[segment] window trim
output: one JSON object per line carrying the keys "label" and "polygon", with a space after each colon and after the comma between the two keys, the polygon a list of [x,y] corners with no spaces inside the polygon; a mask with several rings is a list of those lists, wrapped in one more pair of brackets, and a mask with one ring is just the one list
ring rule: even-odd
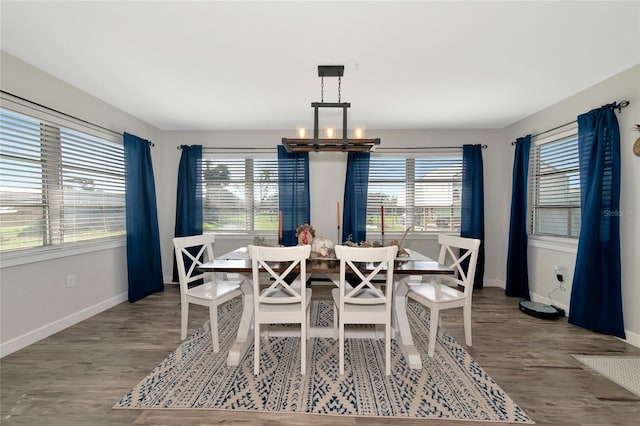
{"label": "window trim", "polygon": [[[238,160],[244,160],[245,174],[244,184],[250,177],[252,183],[251,188],[244,188],[247,193],[247,203],[245,215],[250,211],[254,211],[255,204],[254,195],[256,188],[254,184],[255,180],[253,175],[254,171],[255,160],[265,160],[274,161],[277,169],[277,151],[270,149],[265,153],[261,148],[259,152],[231,152],[217,148],[203,148],[203,153],[202,160],[203,164],[208,160],[216,161],[225,159]],[[221,229],[217,230],[205,229],[202,232],[209,233],[214,233],[221,236],[232,237],[235,239],[253,238],[257,236],[277,237],[278,229],[270,230],[240,229]],[[247,218],[247,222],[253,227],[255,227],[255,218],[252,213],[251,218]],[[204,197],[203,199],[203,227],[206,220]],[[204,192],[205,180],[203,179],[202,183]],[[251,170],[246,169],[248,165],[251,165]],[[276,187],[278,182],[276,178]]]}
{"label": "window trim", "polygon": [[[527,206],[527,229],[529,241],[533,240],[533,244],[529,243],[529,245],[574,253],[573,247],[575,246],[577,251],[577,243],[579,239],[579,235],[576,237],[539,234],[534,233],[536,228],[535,217],[535,200],[537,195],[534,190],[533,181],[536,170],[533,166],[533,156],[530,152],[529,167],[529,175],[527,179],[527,193],[528,197]],[[578,128],[577,123],[571,123],[564,127],[565,129],[550,135],[539,138],[532,142],[535,149],[539,146],[569,138],[574,136],[578,137]]]}
{"label": "window trim", "polygon": [[[122,135],[116,132],[36,103],[4,91],[0,91],[0,108],[35,119],[41,122],[41,126],[52,126],[65,129],[123,145]],[[119,236],[105,237],[98,239],[30,247],[0,252],[0,268],[16,266],[82,254],[118,248],[126,246],[126,227],[124,228],[125,234]]]}
{"label": "window trim", "polygon": [[565,237],[558,237],[535,235],[533,235],[528,237],[528,246],[533,247],[552,250],[567,253],[577,254],[578,243],[578,239],[576,239]]}
{"label": "window trim", "polygon": [[[395,159],[400,158],[405,160],[405,187],[411,183],[413,190],[413,194],[407,194],[407,198],[411,197],[415,198],[415,184],[421,181],[415,177],[415,166],[416,160],[425,159],[431,159],[459,157],[460,161],[460,171],[461,177],[460,183],[462,186],[462,175],[463,159],[462,148],[434,148],[430,150],[407,149],[406,151],[402,149],[388,149],[383,152],[377,151],[373,154],[371,158],[390,158]],[[440,230],[409,231],[406,236],[406,240],[425,238],[429,238],[444,233],[444,234],[459,235],[460,229],[456,230],[448,230],[444,231]],[[406,231],[391,231],[385,230],[385,236],[403,236]],[[414,211],[406,211],[407,219],[414,223]],[[367,235],[381,235],[380,230],[367,230]],[[369,178],[369,184],[371,184],[371,175]]]}
{"label": "window trim", "polygon": [[53,246],[52,245],[34,248],[20,249],[5,253],[0,255],[0,269],[56,259],[85,254],[101,251],[126,247],[126,236],[122,236],[98,241],[86,241]]}

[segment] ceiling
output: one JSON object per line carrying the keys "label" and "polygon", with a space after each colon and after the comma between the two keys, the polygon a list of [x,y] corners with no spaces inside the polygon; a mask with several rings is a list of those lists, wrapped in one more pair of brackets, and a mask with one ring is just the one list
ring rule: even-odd
{"label": "ceiling", "polygon": [[[554,2],[316,1],[198,1],[119,1],[18,2],[1,0],[1,49],[160,129],[169,130],[293,129],[299,124],[312,125],[313,111],[309,103],[320,100],[320,82],[316,65],[345,64],[340,100],[351,103],[348,122],[372,129],[431,129],[502,128],[640,62],[640,1]],[[324,101],[337,103],[337,78],[324,78]],[[321,112],[321,125],[341,123],[339,118]]]}

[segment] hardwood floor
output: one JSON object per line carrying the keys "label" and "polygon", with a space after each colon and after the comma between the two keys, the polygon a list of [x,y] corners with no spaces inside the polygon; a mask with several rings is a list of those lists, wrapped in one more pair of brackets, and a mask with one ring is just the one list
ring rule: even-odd
{"label": "hardwood floor", "polygon": [[[113,405],[179,345],[179,290],[171,285],[162,293],[153,295],[134,304],[124,303],[6,357],[0,360],[1,386],[0,424],[7,425],[208,425],[219,424],[284,425],[330,424],[335,425],[457,425],[483,425],[481,422],[356,418],[352,417],[249,413],[226,411],[166,410],[112,410]],[[570,353],[640,355],[640,349],[612,337],[593,333],[567,323],[566,318],[557,321],[541,320],[522,314],[517,307],[518,299],[505,297],[503,289],[486,288],[474,293],[473,324],[474,347],[466,349],[491,376],[524,410],[538,425],[636,425],[640,423],[640,398],[593,372],[583,369]],[[443,312],[443,326],[460,343],[464,343],[461,312]],[[207,320],[207,309],[193,305],[191,309],[190,333]],[[314,295],[328,293],[328,287],[314,286]]]}

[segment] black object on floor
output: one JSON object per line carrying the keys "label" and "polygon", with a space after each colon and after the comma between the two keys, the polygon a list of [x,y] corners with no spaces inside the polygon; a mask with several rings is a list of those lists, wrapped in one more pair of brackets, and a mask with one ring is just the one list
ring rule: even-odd
{"label": "black object on floor", "polygon": [[557,319],[560,315],[559,311],[554,307],[550,305],[540,303],[526,300],[519,301],[519,307],[522,312],[528,315],[543,319]]}

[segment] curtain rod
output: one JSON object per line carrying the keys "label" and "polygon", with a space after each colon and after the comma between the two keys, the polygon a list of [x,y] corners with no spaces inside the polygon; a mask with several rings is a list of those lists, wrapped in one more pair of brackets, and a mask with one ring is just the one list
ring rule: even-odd
{"label": "curtain rod", "polygon": [[[540,136],[551,132],[572,124],[576,123],[577,120],[574,120],[563,124],[547,130],[534,135],[532,135],[532,138]],[[617,109],[619,113],[620,113],[622,109],[627,107],[630,103],[628,100],[624,100],[619,103],[618,103],[614,106],[610,108],[614,110]],[[513,141],[512,140],[511,145],[515,145],[518,141]]]}
{"label": "curtain rod", "polygon": [[[383,150],[417,150],[440,149],[462,149],[462,146],[440,146],[438,147],[397,147],[379,148],[374,151]],[[203,149],[216,150],[256,150],[273,151],[273,148],[244,147],[238,147],[240,148],[232,147],[203,147]],[[188,147],[190,145],[178,145],[176,149],[180,150],[184,147]],[[487,144],[482,145],[482,149],[489,149]]]}
{"label": "curtain rod", "polygon": [[[111,133],[117,136],[123,136],[123,132],[118,132],[100,125],[93,123],[78,117],[72,115],[38,103],[25,98],[6,91],[4,90],[0,90],[1,93],[8,95],[25,102],[35,105],[39,107],[56,113],[89,125],[99,128],[103,130]],[[156,145],[151,141],[146,141],[152,146]]]}
{"label": "curtain rod", "polygon": [[[275,149],[273,148],[248,147],[203,147],[203,150],[240,150],[244,151],[249,150],[261,150],[269,152],[271,151],[275,151]],[[180,150],[184,147],[189,147],[190,145],[181,144],[183,145],[177,145],[177,149]]]}
{"label": "curtain rod", "polygon": [[[386,147],[377,148],[374,152],[381,150],[419,150],[442,149],[461,149],[464,147],[462,146],[437,146],[433,147]],[[484,144],[485,145],[481,145],[482,149],[488,149],[488,145]]]}

